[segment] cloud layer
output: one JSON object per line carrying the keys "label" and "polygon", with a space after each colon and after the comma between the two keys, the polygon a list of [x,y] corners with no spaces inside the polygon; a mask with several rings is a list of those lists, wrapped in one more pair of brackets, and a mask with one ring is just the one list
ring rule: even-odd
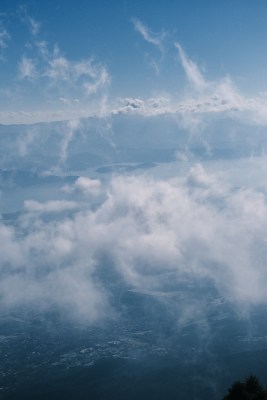
{"label": "cloud layer", "polygon": [[[246,189],[232,190],[221,184],[215,176],[207,174],[201,165],[196,165],[185,178],[162,181],[143,176],[117,176],[103,190],[98,207],[78,210],[72,216],[48,220],[42,217],[45,213],[57,213],[75,208],[77,204],[64,201],[51,201],[43,204],[31,201],[25,202],[25,210],[16,228],[0,224],[0,236],[3,250],[0,256],[1,279],[0,288],[2,307],[9,308],[24,305],[41,309],[54,308],[69,316],[91,323],[112,313],[109,299],[113,285],[111,276],[119,277],[126,287],[143,291],[166,292],[170,287],[178,293],[180,280],[191,284],[190,294],[194,301],[194,282],[208,282],[216,287],[219,293],[240,310],[247,311],[254,306],[266,304],[267,214],[267,203],[263,193]],[[88,180],[79,178],[74,187],[90,192],[101,187]]]}

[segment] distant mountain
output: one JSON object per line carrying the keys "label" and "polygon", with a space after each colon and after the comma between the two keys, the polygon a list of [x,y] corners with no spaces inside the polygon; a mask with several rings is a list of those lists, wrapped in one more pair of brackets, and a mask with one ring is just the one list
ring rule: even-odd
{"label": "distant mountain", "polygon": [[46,170],[50,167],[58,166],[67,170],[79,170],[91,167],[99,167],[107,164],[155,162],[168,162],[177,159],[198,159],[235,158],[263,154],[267,151],[267,129],[262,126],[251,126],[231,117],[208,115],[203,130],[201,124],[195,130],[190,130],[179,114],[168,114],[153,116],[146,116],[138,114],[117,114],[99,118],[95,117],[83,119],[76,123],[64,121],[29,125],[0,125],[0,168],[5,169],[16,168],[40,171]]}

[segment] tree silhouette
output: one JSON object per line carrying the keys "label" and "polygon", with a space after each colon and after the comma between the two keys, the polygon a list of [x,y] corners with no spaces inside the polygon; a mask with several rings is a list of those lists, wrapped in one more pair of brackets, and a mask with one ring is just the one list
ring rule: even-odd
{"label": "tree silhouette", "polygon": [[263,388],[258,379],[255,375],[251,375],[246,378],[244,382],[239,381],[235,381],[232,385],[228,390],[227,396],[224,396],[223,400],[267,400],[267,390]]}
{"label": "tree silhouette", "polygon": [[245,381],[245,390],[249,393],[253,394],[260,393],[264,390],[260,383],[259,382],[258,378],[254,375],[250,375]]}

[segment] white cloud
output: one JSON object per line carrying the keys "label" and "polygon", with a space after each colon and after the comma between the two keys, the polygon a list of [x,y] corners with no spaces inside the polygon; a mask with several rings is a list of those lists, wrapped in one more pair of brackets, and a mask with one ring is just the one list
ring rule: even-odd
{"label": "white cloud", "polygon": [[[49,169],[46,170],[45,174],[48,175],[54,174],[61,175],[63,169],[68,158],[68,154],[69,146],[73,139],[75,134],[77,133],[82,126],[79,119],[75,119],[66,121],[63,126],[59,126],[56,128],[57,134],[59,138],[58,149],[59,154],[58,155],[58,160],[56,164]],[[51,166],[46,166],[48,168]]]}
{"label": "white cloud", "polygon": [[155,115],[174,112],[174,109],[172,109],[171,99],[165,96],[161,96],[157,97],[154,97],[146,99],[136,98],[122,98],[117,102],[122,104],[122,106],[118,105],[111,111],[112,114],[121,113],[135,113],[145,115]]}
{"label": "white cloud", "polygon": [[148,27],[143,24],[139,19],[133,17],[132,22],[136,31],[142,36],[145,41],[152,44],[157,47],[160,51],[162,53],[164,52],[163,41],[167,33],[163,32],[159,33],[154,33],[150,31]]}
{"label": "white cloud", "polygon": [[8,32],[0,21],[0,60],[4,60],[3,54],[3,50],[6,48],[7,48],[9,40],[10,40],[10,36],[9,32]]}
{"label": "white cloud", "polygon": [[74,202],[72,201],[60,200],[53,200],[46,202],[42,203],[34,200],[26,200],[24,203],[24,209],[29,212],[38,213],[57,213],[72,210],[77,209],[78,205]]}
{"label": "white cloud", "polygon": [[266,94],[258,97],[247,97],[240,92],[229,76],[224,77],[215,81],[210,81],[204,77],[197,64],[190,59],[179,43],[175,43],[175,47],[178,49],[180,60],[186,76],[190,84],[191,90],[179,95],[167,94],[158,97],[145,99],[139,98],[131,98],[119,99],[123,106],[116,105],[112,112],[125,113],[129,112],[147,115],[157,115],[169,113],[179,115],[182,122],[182,126],[190,132],[199,130],[208,116],[212,114],[227,115],[250,124],[266,124],[266,119],[267,101]]}
{"label": "white cloud", "polygon": [[137,18],[133,18],[132,21],[134,28],[142,37],[145,41],[155,46],[159,51],[161,55],[161,57],[160,58],[156,58],[147,53],[145,54],[146,62],[147,60],[149,66],[153,69],[156,75],[160,74],[163,61],[165,52],[164,43],[165,38],[166,36],[166,32],[162,31],[159,33],[155,33],[153,32]]}
{"label": "white cloud", "polygon": [[32,96],[36,98],[35,111],[25,109],[22,111],[9,111],[0,115],[4,123],[9,120],[13,123],[16,123],[16,114],[22,123],[28,122],[32,123],[36,122],[78,118],[91,115],[97,111],[101,114],[111,79],[110,75],[106,67],[100,62],[90,57],[80,60],[72,60],[62,53],[59,46],[51,44],[40,37],[40,24],[33,19],[28,13],[26,7],[20,7],[20,16],[23,22],[27,24],[31,34],[31,42],[25,46],[24,54],[18,63],[18,80],[14,81],[15,92],[22,96],[29,91],[29,81],[31,81],[30,91],[32,92]]}
{"label": "white cloud", "polygon": [[41,26],[40,22],[36,21],[33,17],[29,15],[27,8],[25,5],[21,5],[20,7],[19,5],[18,11],[20,19],[27,25],[31,33],[34,37],[38,36]]}
{"label": "white cloud", "polygon": [[175,43],[175,46],[178,50],[181,63],[187,78],[194,93],[190,93],[176,103],[176,110],[182,113],[203,115],[207,113],[221,113],[234,111],[241,112],[250,107],[249,104],[251,99],[249,99],[241,95],[231,79],[227,76],[217,81],[210,81],[205,78],[197,64],[189,58],[182,47],[179,43]]}
{"label": "white cloud", "polygon": [[[221,295],[242,310],[247,310],[251,307],[267,303],[266,285],[267,229],[267,205],[265,196],[260,192],[249,190],[232,190],[221,183],[214,175],[208,175],[199,164],[185,178],[162,181],[143,176],[133,177],[122,176],[114,178],[107,188],[106,195],[101,204],[95,208],[76,212],[73,217],[47,222],[38,219],[32,220],[32,212],[59,212],[73,205],[61,201],[44,203],[32,202],[24,203],[28,212],[20,220],[16,228],[0,225],[0,236],[3,250],[0,255],[0,270],[5,271],[0,283],[3,306],[13,307],[19,304],[30,304],[35,307],[55,307],[90,322],[107,315],[110,286],[106,281],[102,270],[103,254],[108,261],[108,267],[116,271],[126,283],[136,290],[164,293],[170,283],[190,281],[192,302],[196,300],[192,289],[194,282],[211,281]],[[83,188],[87,185],[89,181],[82,181]]]}
{"label": "white cloud", "polygon": [[96,93],[110,83],[110,77],[107,71],[103,66],[99,66],[98,69],[94,69],[93,75],[91,72],[91,78],[93,78],[92,82],[88,82],[88,81],[84,83],[84,88],[88,96],[89,95],[94,94]]}
{"label": "white cloud", "polygon": [[63,192],[68,193],[70,193],[69,194],[74,192],[81,193],[87,196],[97,196],[100,194],[102,185],[101,186],[101,181],[97,179],[93,179],[83,176],[78,177],[73,185],[66,185],[62,188]]}
{"label": "white cloud", "polygon": [[91,179],[87,177],[82,177],[81,175],[75,182],[75,189],[84,193],[87,195],[98,195],[100,191],[101,187],[101,182],[97,179]]}
{"label": "white cloud", "polygon": [[48,43],[43,41],[36,41],[35,46],[39,53],[39,57],[35,55],[35,60],[29,58],[24,56],[19,66],[21,78],[28,78],[32,72],[35,78],[39,78],[38,85],[42,81],[46,81],[51,90],[59,92],[59,98],[65,98],[67,93],[69,98],[74,97],[78,94],[84,98],[94,95],[107,88],[110,82],[110,77],[108,71],[101,63],[97,63],[90,59],[75,61],[70,60],[62,54],[58,46],[54,47],[53,51],[50,51],[48,47]]}
{"label": "white cloud", "polygon": [[37,71],[35,63],[33,59],[28,58],[25,56],[23,56],[20,63],[19,64],[19,75],[20,79],[26,79],[33,80],[37,78]]}
{"label": "white cloud", "polygon": [[63,133],[63,139],[61,145],[60,155],[59,166],[65,163],[67,159],[68,153],[68,147],[75,133],[79,128],[80,127],[80,123],[79,120],[70,120],[67,124],[67,128],[66,132]]}
{"label": "white cloud", "polygon": [[77,61],[73,61],[66,58],[61,52],[58,46],[54,46],[54,50],[49,52],[48,43],[41,41],[37,41],[36,44],[40,57],[39,59],[40,69],[39,75],[41,79],[48,79],[54,91],[57,87],[60,93],[64,93],[67,91],[70,95],[73,91],[73,97],[76,92],[85,97],[96,94],[100,91],[107,88],[110,82],[110,77],[108,71],[100,62],[96,62],[92,59],[88,59]]}
{"label": "white cloud", "polygon": [[7,47],[7,43],[10,37],[9,33],[7,31],[4,27],[0,26],[0,48],[3,49]]}
{"label": "white cloud", "polygon": [[[0,111],[0,123],[8,125],[13,124],[33,124],[42,122],[65,121],[93,116],[101,116],[101,113],[97,104],[90,104],[90,109],[83,102],[83,105],[77,109],[73,107],[67,108],[59,108],[54,110],[26,111]],[[69,101],[69,105],[73,105],[73,101]],[[62,104],[62,100],[59,97],[58,101]],[[74,100],[75,103],[79,103],[76,101]]]}
{"label": "white cloud", "polygon": [[50,59],[48,63],[48,66],[44,73],[44,75],[55,81],[60,80],[69,80],[70,78],[70,65],[68,60],[62,56],[57,56],[55,57]]}
{"label": "white cloud", "polygon": [[27,131],[27,133],[18,138],[15,144],[13,142],[14,147],[17,148],[18,154],[18,155],[23,157],[27,156],[27,155],[32,144],[34,144],[34,143],[36,139],[36,133],[34,129],[30,129],[30,127]]}
{"label": "white cloud", "polygon": [[28,19],[32,33],[35,36],[37,36],[39,32],[41,24],[31,17],[28,17]]}
{"label": "white cloud", "polygon": [[178,50],[180,58],[180,60],[186,74],[187,78],[192,85],[198,90],[205,90],[206,86],[206,84],[205,80],[198,67],[196,63],[189,59],[183,49],[179,43],[175,43],[175,46]]}

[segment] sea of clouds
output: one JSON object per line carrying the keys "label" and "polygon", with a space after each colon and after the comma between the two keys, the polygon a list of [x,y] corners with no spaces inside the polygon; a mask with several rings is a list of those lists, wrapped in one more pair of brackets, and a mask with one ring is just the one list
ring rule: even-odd
{"label": "sea of clouds", "polygon": [[[107,183],[86,177],[80,177],[74,182],[62,187],[62,193],[80,193],[79,200],[51,200],[42,202],[31,199],[24,201],[24,210],[14,225],[1,222],[0,227],[1,252],[0,257],[0,280],[1,308],[6,311],[22,306],[39,311],[53,309],[59,310],[63,315],[90,323],[113,316],[115,312],[112,305],[112,288],[115,281],[130,289],[159,293],[168,291],[170,286],[175,291],[175,282],[208,282],[215,287],[219,294],[241,311],[248,312],[252,307],[267,303],[266,285],[267,237],[267,206],[266,197],[262,191],[243,187],[233,188],[219,180],[216,175],[206,171],[201,164],[195,164],[185,176],[163,180],[146,174],[130,175],[113,175]],[[191,286],[192,300],[196,298]]]}

